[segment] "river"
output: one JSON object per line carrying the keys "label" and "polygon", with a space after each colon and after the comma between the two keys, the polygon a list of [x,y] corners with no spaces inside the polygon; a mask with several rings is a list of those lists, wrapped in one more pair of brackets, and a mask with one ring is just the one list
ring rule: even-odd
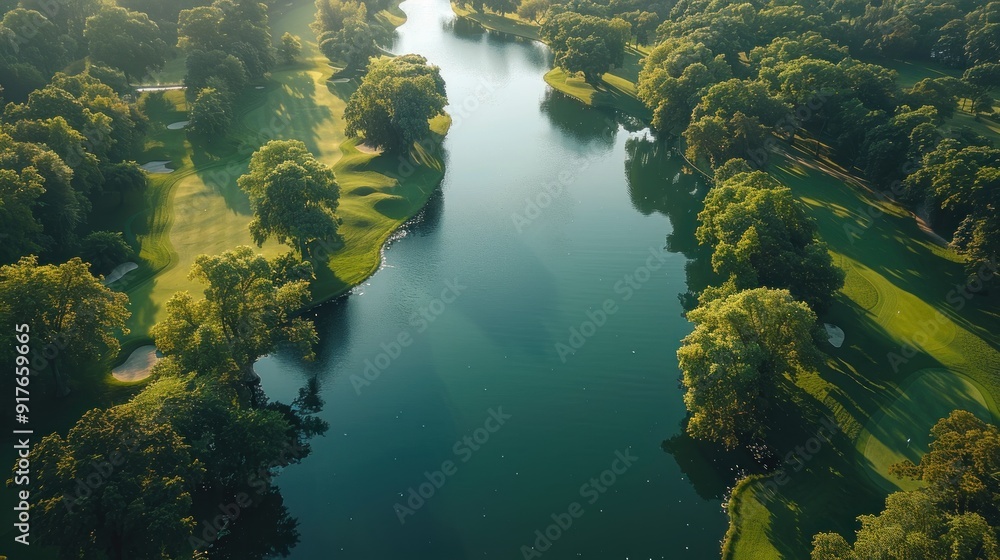
{"label": "river", "polygon": [[680,433],[684,415],[675,352],[689,329],[676,295],[686,290],[685,265],[697,208],[698,177],[682,173],[681,160],[641,132],[630,132],[613,113],[586,107],[549,89],[542,77],[552,64],[545,45],[492,33],[455,19],[447,0],[409,0],[401,6],[408,16],[391,51],[422,54],[442,69],[455,121],[445,143],[447,170],[440,193],[386,250],[383,268],[346,298],[320,308],[315,319],[322,339],[317,362],[305,364],[279,353],[257,365],[269,397],[289,403],[311,378],[317,381],[329,432],[312,440],[312,455],[283,471],[276,480],[290,514],[298,519],[299,542],[291,550],[292,559],[345,559],[717,558],[726,522],[720,503],[725,483],[699,448],[680,437],[671,454],[660,448],[663,441]]}

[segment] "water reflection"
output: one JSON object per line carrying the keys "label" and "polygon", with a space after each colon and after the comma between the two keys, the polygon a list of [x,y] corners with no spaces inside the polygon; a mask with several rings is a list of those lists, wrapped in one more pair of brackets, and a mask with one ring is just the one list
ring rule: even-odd
{"label": "water reflection", "polygon": [[577,142],[586,143],[593,143],[610,151],[614,146],[619,128],[619,123],[613,110],[599,110],[581,111],[579,101],[555,90],[549,89],[546,93],[540,105],[541,112],[547,116],[550,123],[567,136]]}

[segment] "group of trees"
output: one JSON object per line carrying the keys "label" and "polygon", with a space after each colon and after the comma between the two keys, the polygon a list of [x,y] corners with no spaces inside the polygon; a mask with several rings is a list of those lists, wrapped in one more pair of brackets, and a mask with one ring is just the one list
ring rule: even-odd
{"label": "group of trees", "polygon": [[732,160],[717,170],[717,184],[712,188],[698,217],[700,224],[695,234],[700,244],[710,248],[712,269],[724,283],[708,287],[699,295],[697,307],[686,314],[696,329],[682,341],[678,356],[689,414],[687,430],[692,436],[714,441],[729,447],[766,442],[778,405],[793,384],[798,375],[815,367],[818,353],[813,340],[818,311],[824,311],[843,284],[843,272],[834,266],[825,244],[816,239],[816,228],[791,192],[762,171],[752,171],[744,160]]}
{"label": "group of trees", "polygon": [[887,497],[884,510],[877,515],[859,516],[861,526],[852,545],[838,533],[820,533],[813,538],[812,560],[863,560],[873,558],[900,558],[958,560],[1000,560],[1000,478],[1000,429],[981,420],[969,412],[959,410],[940,420],[931,431],[933,441],[917,466],[909,462],[893,466],[892,472],[898,476],[922,481],[925,486],[917,490],[893,493]]}
{"label": "group of trees", "polygon": [[[291,532],[282,542],[294,542],[294,526],[269,483],[276,469],[301,460],[309,454],[307,439],[326,430],[326,424],[313,416],[322,404],[313,385],[290,405],[267,401],[252,366],[263,355],[291,344],[308,360],[317,338],[313,323],[296,315],[308,299],[312,267],[288,254],[269,261],[244,246],[218,256],[199,256],[190,274],[205,285],[204,298],[196,299],[188,292],[177,293],[167,304],[166,318],[153,328],[154,341],[166,356],[154,367],[154,380],[127,403],[87,412],[63,437],[58,432],[44,437],[32,450],[35,507],[39,512],[35,526],[41,541],[58,546],[65,557],[102,554],[110,558],[189,557],[213,544],[225,546],[222,525],[238,540],[248,510],[278,507],[277,515],[286,519],[269,530]],[[15,265],[0,268],[0,323],[29,322],[34,344],[59,343],[58,360],[83,365],[117,350],[116,331],[124,327],[126,297],[103,286],[78,259],[61,266],[41,265],[27,257]],[[275,551],[270,544],[262,557]],[[206,535],[206,524],[215,531]]]}
{"label": "group of trees", "polygon": [[392,31],[386,25],[374,18],[374,13],[369,13],[369,5],[379,8],[370,1],[367,3],[356,0],[316,0],[316,16],[311,26],[316,34],[319,48],[332,64],[346,71],[363,71],[371,58],[379,56],[382,52],[381,45],[386,44],[391,38]]}
{"label": "group of trees", "polygon": [[190,117],[192,130],[209,137],[224,134],[232,122],[235,99],[250,81],[260,81],[276,63],[279,51],[286,62],[297,55],[301,46],[295,36],[283,37],[281,45],[277,50],[272,43],[267,5],[255,0],[216,0],[212,4],[179,11],[177,18],[177,45],[187,54],[184,84],[191,104]]}
{"label": "group of trees", "polygon": [[[716,168],[733,158],[744,158],[759,167],[767,164],[768,152],[781,146],[777,137],[793,147],[797,139],[808,138],[818,151],[824,143],[847,167],[855,167],[877,188],[916,208],[930,202],[936,226],[944,232],[955,231],[954,244],[974,266],[997,256],[996,202],[991,198],[990,141],[965,127],[942,127],[960,105],[978,114],[993,113],[1000,76],[996,37],[1000,3],[966,2],[939,5],[916,0],[874,6],[857,3],[800,2],[785,6],[696,2],[672,3],[668,19],[657,28],[658,44],[653,47],[639,76],[638,94],[653,114],[653,127],[665,135],[681,135],[688,158]],[[895,71],[857,59],[878,54],[942,60],[945,42],[954,53],[946,57],[954,65],[966,68],[961,78],[945,76],[923,79],[907,89],[899,87]],[[978,176],[954,170],[934,188],[928,171],[910,175],[923,164],[931,166],[945,153],[957,154],[965,151],[982,154],[987,170]],[[857,31],[874,25],[881,29],[866,41],[855,41]],[[912,46],[901,50],[901,34],[915,37]]]}
{"label": "group of trees", "polygon": [[626,47],[631,36],[631,24],[620,18],[608,19],[569,11],[553,14],[550,9],[550,14],[541,27],[540,34],[553,51],[556,63],[570,73],[583,73],[587,81],[593,84],[600,83],[601,78],[610,68],[623,64]]}
{"label": "group of trees", "polygon": [[[134,105],[125,101],[114,88],[94,76],[101,75],[117,85],[124,83],[123,74],[103,66],[91,66],[85,72],[72,76],[58,73],[44,86],[32,92],[24,103],[7,103],[0,121],[0,190],[4,194],[0,207],[0,234],[5,242],[0,245],[0,263],[11,263],[28,254],[35,254],[49,261],[63,259],[88,252],[100,260],[129,255],[128,245],[119,239],[101,232],[83,236],[93,204],[107,193],[115,193],[121,198],[125,193],[144,189],[147,177],[132,159],[145,132],[146,119]],[[99,265],[94,271],[107,273],[110,269]]]}

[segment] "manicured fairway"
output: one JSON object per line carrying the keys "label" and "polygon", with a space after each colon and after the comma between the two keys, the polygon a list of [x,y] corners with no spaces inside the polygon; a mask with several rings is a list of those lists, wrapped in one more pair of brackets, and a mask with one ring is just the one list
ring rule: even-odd
{"label": "manicured fairway", "polygon": [[[346,100],[357,86],[357,81],[328,82],[332,70],[317,48],[309,26],[314,14],[313,3],[302,0],[272,20],[272,33],[278,37],[286,31],[302,36],[304,48],[300,63],[275,69],[267,83],[247,90],[237,102],[238,114],[231,133],[225,138],[205,139],[184,130],[169,130],[166,125],[187,119],[185,98],[181,90],[148,95],[145,103],[153,127],[141,161],[170,160],[174,173],[151,176],[152,185],[143,201],[112,209],[110,220],[120,222],[128,238],[140,247],[141,267],[120,284],[130,295],[133,315],[129,324],[131,332],[125,342],[126,351],[147,341],[149,328],[160,318],[165,302],[178,290],[200,291],[201,287],[186,278],[191,265],[199,254],[217,254],[242,244],[253,245],[248,228],[251,212],[247,198],[237,187],[236,180],[245,170],[252,152],[271,139],[300,139],[323,162],[334,167],[341,189],[342,247],[330,255],[329,269],[319,267],[313,300],[320,301],[340,295],[378,269],[382,246],[397,228],[417,213],[440,183],[444,168],[437,154],[418,147],[413,154],[413,173],[399,173],[400,158],[359,151],[345,136],[343,116]],[[395,26],[406,20],[402,12],[395,8],[377,15]],[[437,140],[445,133],[450,121],[442,116],[431,123]],[[270,241],[259,250],[272,256],[291,249]]]}
{"label": "manicured fairway", "polygon": [[[762,498],[762,482],[746,484],[734,498],[740,506],[733,511],[735,528],[726,559],[807,558],[812,535],[823,530],[854,534],[856,515],[880,511],[885,494],[892,489],[880,474],[889,464],[903,458],[917,459],[916,451],[926,448],[927,430],[938,419],[957,407],[984,411],[987,405],[995,411],[994,396],[1000,394],[999,318],[996,313],[1000,283],[994,278],[991,291],[967,284],[960,257],[928,236],[908,212],[878,197],[850,175],[827,162],[816,163],[809,154],[793,149],[794,159],[775,155],[768,170],[800,198],[818,225],[821,238],[828,243],[836,263],[847,272],[846,285],[835,306],[819,319],[840,326],[847,335],[842,348],[823,347],[827,359],[816,375],[805,376],[797,382],[829,417],[836,419],[844,435],[814,456],[801,472],[794,473],[774,498]],[[789,436],[775,449],[779,456],[803,442],[804,436]],[[906,450],[906,438],[911,438],[912,450]]]}
{"label": "manicured fairway", "polygon": [[943,369],[928,369],[913,374],[900,385],[898,398],[873,417],[858,439],[858,449],[868,461],[873,480],[889,491],[914,489],[922,486],[917,482],[906,479],[900,480],[888,474],[888,467],[907,460],[918,463],[921,455],[928,450],[930,428],[941,418],[958,409],[966,410],[991,423],[994,418],[981,391],[968,379]]}

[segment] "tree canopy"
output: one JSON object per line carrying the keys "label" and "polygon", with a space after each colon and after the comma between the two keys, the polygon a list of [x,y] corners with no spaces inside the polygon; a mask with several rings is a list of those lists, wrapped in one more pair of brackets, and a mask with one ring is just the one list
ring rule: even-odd
{"label": "tree canopy", "polygon": [[345,112],[348,136],[363,136],[365,143],[372,147],[395,151],[407,150],[417,141],[427,139],[430,135],[429,119],[442,114],[447,103],[445,84],[438,67],[430,65],[424,57],[410,54],[391,58],[384,57],[372,60],[367,72],[357,90],[349,98]]}

